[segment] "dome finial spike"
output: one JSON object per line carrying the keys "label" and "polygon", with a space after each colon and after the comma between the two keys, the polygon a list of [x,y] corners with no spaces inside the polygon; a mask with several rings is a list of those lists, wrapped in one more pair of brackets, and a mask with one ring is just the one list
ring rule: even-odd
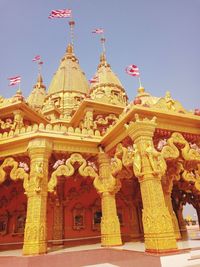
{"label": "dome finial spike", "polygon": [[67,54],[73,54],[73,44],[69,43],[66,50]]}
{"label": "dome finial spike", "polygon": [[102,49],[104,54],[106,53],[105,42],[106,40],[103,33],[102,36],[100,40],[102,45]]}
{"label": "dome finial spike", "polygon": [[74,31],[75,21],[71,18],[69,22],[70,29],[71,43],[73,47],[74,44]]}

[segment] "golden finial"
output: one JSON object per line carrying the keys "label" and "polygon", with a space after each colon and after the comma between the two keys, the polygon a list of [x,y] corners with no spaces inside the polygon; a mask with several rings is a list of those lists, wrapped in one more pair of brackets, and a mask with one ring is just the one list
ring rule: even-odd
{"label": "golden finial", "polygon": [[46,87],[43,83],[43,79],[41,73],[38,73],[37,82],[34,86],[34,88],[42,88],[46,89]]}
{"label": "golden finial", "polygon": [[143,87],[139,87],[137,91],[139,95],[140,93],[140,95],[143,94],[145,92],[145,88]]}
{"label": "golden finial", "polygon": [[68,54],[72,54],[73,52],[73,45],[72,44],[68,44],[67,49],[66,47],[66,51]]}
{"label": "golden finial", "polygon": [[103,52],[100,56],[100,62],[98,66],[98,69],[103,66],[106,67],[110,67],[110,66],[107,62],[105,53]]}
{"label": "golden finial", "polygon": [[22,95],[22,92],[20,88],[16,91],[16,95]]}
{"label": "golden finial", "polygon": [[100,61],[102,64],[106,63],[106,57],[104,51],[100,56]]}
{"label": "golden finial", "polygon": [[39,73],[37,80],[38,83],[43,83],[43,80],[41,74]]}

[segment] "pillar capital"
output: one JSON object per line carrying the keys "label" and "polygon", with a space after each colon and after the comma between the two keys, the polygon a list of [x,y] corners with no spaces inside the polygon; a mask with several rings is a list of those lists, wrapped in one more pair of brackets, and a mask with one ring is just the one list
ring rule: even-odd
{"label": "pillar capital", "polygon": [[43,138],[37,138],[32,140],[31,140],[28,145],[28,152],[30,157],[34,155],[35,153],[36,155],[43,154],[45,152],[46,157],[47,155],[48,157],[52,150],[52,142],[47,139]]}
{"label": "pillar capital", "polygon": [[142,139],[147,138],[147,139],[152,138],[157,124],[156,123],[156,117],[151,118],[153,119],[144,118],[140,119],[138,114],[136,114],[135,117],[135,122],[131,122],[127,127],[127,132],[129,136],[130,136],[132,140],[137,142],[138,141]]}
{"label": "pillar capital", "polygon": [[105,152],[101,151],[100,153],[99,151],[98,158],[99,164],[102,164],[104,163],[107,164],[105,163],[109,164],[110,162],[110,158],[109,157]]}

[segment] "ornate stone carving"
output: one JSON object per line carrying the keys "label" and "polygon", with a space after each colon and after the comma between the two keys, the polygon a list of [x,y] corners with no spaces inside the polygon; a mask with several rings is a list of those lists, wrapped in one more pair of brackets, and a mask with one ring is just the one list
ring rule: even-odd
{"label": "ornate stone carving", "polygon": [[77,162],[80,165],[78,169],[79,174],[84,177],[89,177],[87,176],[94,178],[98,176],[96,172],[92,166],[87,164],[89,163],[83,158],[81,154],[75,153],[74,153],[66,160],[65,165],[60,165],[52,174],[48,184],[48,190],[49,192],[53,192],[55,187],[57,184],[57,177],[60,176],[64,176],[68,177],[73,175],[75,171],[75,169],[73,165]]}
{"label": "ornate stone carving", "polygon": [[[174,132],[172,135],[167,141],[167,143],[162,149],[161,153],[165,159],[169,161],[172,160],[179,159],[180,157],[180,162],[178,163],[179,173],[182,171],[182,177],[185,181],[190,182],[194,182],[195,187],[199,192],[200,188],[200,173],[199,169],[200,163],[200,155],[199,151],[195,148],[191,148],[191,144],[179,133]],[[179,179],[180,177],[176,175],[176,171],[174,174],[175,175],[175,179]]]}
{"label": "ornate stone carving", "polygon": [[157,108],[167,111],[171,111],[183,113],[187,113],[187,112],[183,107],[180,102],[175,100],[171,97],[171,93],[168,91],[167,90],[165,97],[160,98],[155,104],[151,105],[153,108]]}
{"label": "ornate stone carving", "polygon": [[13,157],[7,157],[3,162],[0,167],[0,183],[4,182],[6,178],[6,171],[4,170],[6,167],[10,167],[12,168],[10,172],[10,178],[15,181],[19,179],[24,180],[24,183],[23,183],[25,191],[27,188],[27,186],[29,182],[29,176],[25,171],[23,168],[19,167],[19,163],[12,158]]}
{"label": "ornate stone carving", "polygon": [[156,126],[155,117],[151,120],[145,118],[140,120],[138,116],[136,116],[136,121],[127,126],[127,131],[129,135],[135,143],[134,152],[134,163],[135,161],[135,155],[138,155],[137,163],[138,167],[134,166],[134,171],[139,179],[142,197],[143,207],[143,217],[142,215],[144,230],[146,251],[163,251],[177,248],[174,233],[171,217],[165,204],[163,192],[161,184],[161,178],[164,174],[166,170],[166,164],[161,153],[155,150],[152,139]]}
{"label": "ornate stone carving", "polygon": [[110,167],[110,161],[106,154],[100,148],[99,159],[99,175],[94,180],[94,185],[97,190],[101,195],[102,210],[101,227],[101,240],[102,246],[106,246],[121,245],[122,243],[121,239],[119,219],[118,218],[116,208],[115,193],[120,189],[121,185],[120,180],[113,177]]}
{"label": "ornate stone carving", "polygon": [[93,113],[93,112],[92,110],[88,110],[87,112],[86,110],[85,116],[83,120],[80,124],[80,128],[83,129],[88,129],[86,130],[93,129],[94,129]]}
{"label": "ornate stone carving", "polygon": [[51,154],[52,144],[48,140],[44,139],[33,139],[29,144],[28,148],[28,152],[30,157],[30,176],[27,191],[28,202],[27,207],[27,215],[26,220],[24,241],[23,250],[23,255],[39,254],[46,253],[47,249],[46,230],[46,220],[47,198],[47,193],[48,171],[48,160]]}

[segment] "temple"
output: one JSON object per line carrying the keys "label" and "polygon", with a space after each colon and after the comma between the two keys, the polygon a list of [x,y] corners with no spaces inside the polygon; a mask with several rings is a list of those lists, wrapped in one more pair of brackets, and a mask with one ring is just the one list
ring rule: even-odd
{"label": "temple", "polygon": [[192,204],[196,210],[200,220],[200,110],[188,111],[167,92],[163,97],[154,97],[142,87],[138,88],[137,94],[133,100],[129,101],[125,89],[107,61],[105,51],[101,54],[95,75],[98,79],[90,85],[75,54],[73,45],[69,44],[47,90],[40,72],[29,97],[25,99],[21,90],[17,90],[16,94],[10,98],[0,97],[0,235],[1,249],[23,248],[23,255],[47,254],[47,247],[83,244],[99,242],[105,247],[119,246],[130,240],[144,240],[146,251],[154,253],[172,252],[177,250],[177,241],[188,236],[182,213],[183,207],[186,203]]}

